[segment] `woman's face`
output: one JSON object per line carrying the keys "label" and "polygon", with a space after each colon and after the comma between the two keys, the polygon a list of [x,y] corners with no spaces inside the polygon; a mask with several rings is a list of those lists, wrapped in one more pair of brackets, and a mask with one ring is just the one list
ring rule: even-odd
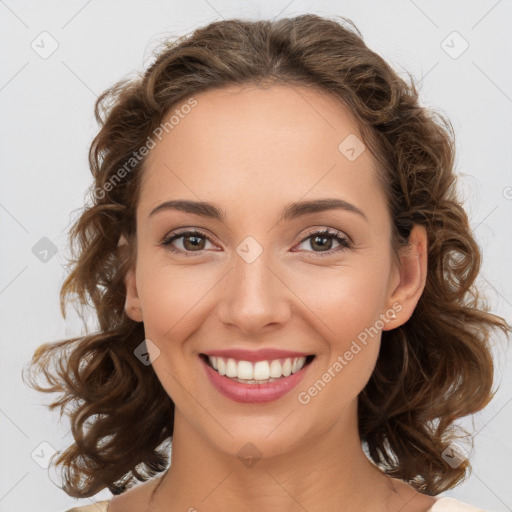
{"label": "woman's face", "polygon": [[[255,87],[215,89],[196,95],[193,108],[178,109],[172,128],[165,132],[147,157],[137,212],[137,267],[127,275],[127,311],[136,321],[143,321],[154,370],[176,407],[176,421],[194,430],[206,443],[234,456],[249,441],[265,456],[287,452],[349,421],[354,425],[357,397],[371,376],[379,351],[382,330],[393,328],[406,321],[419,297],[402,288],[400,269],[392,265],[390,243],[391,221],[377,177],[375,160],[362,144],[358,129],[342,104],[314,89],[279,85],[264,89]],[[267,360],[256,371],[288,371],[271,362],[280,354],[256,354],[259,349],[278,349],[288,352],[315,356],[302,370],[265,385],[271,391],[255,391],[255,384],[238,383],[208,366],[201,355],[240,349],[250,351],[254,361]],[[213,213],[207,208],[174,209],[157,206],[177,200],[213,204],[222,217],[197,213]],[[343,201],[353,206],[325,209],[290,207],[291,203],[306,203],[329,199]],[[240,353],[228,366],[246,378],[238,361],[252,359]],[[405,284],[418,290],[413,274]],[[178,232],[182,235],[165,246],[161,245]],[[328,229],[329,234],[314,234]]]}

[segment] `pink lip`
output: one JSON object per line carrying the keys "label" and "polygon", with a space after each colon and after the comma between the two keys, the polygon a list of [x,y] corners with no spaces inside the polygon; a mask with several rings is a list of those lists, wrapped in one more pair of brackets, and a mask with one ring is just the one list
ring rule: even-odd
{"label": "pink lip", "polygon": [[222,394],[226,397],[238,402],[251,403],[264,403],[273,401],[282,397],[298,385],[310,365],[308,364],[297,372],[287,377],[283,377],[270,383],[262,384],[246,384],[235,381],[225,376],[220,375],[217,371],[208,365],[202,356],[199,357],[204,367],[207,375],[214,387]]}
{"label": "pink lip", "polygon": [[265,360],[269,360],[302,357],[306,357],[311,354],[288,351],[280,349],[265,348],[267,349],[252,350],[242,349],[228,349],[214,350],[203,353],[210,356],[219,356],[225,358],[232,358],[238,360],[242,360],[251,362],[255,362]]}

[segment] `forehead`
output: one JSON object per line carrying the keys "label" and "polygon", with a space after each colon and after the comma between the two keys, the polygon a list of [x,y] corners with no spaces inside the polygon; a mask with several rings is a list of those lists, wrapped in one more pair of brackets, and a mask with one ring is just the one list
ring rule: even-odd
{"label": "forehead", "polygon": [[370,152],[366,149],[355,159],[350,160],[342,150],[344,141],[362,141],[357,123],[348,108],[336,98],[313,87],[282,85],[265,86],[228,86],[195,94],[195,107],[180,110],[187,100],[177,105],[164,117],[164,121],[174,114],[174,124],[150,152],[146,160],[139,202],[140,208],[147,212],[160,202],[172,198],[187,198],[235,205],[240,203],[261,208],[262,204],[269,208],[273,199],[280,202],[295,201],[307,195],[306,199],[336,195],[364,203],[383,199],[376,176],[376,163]]}

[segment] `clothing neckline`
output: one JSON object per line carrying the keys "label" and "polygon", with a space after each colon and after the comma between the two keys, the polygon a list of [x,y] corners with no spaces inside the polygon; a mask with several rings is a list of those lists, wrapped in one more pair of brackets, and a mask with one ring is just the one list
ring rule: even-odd
{"label": "clothing neckline", "polygon": [[[427,512],[436,512],[437,510],[437,505],[441,502],[447,500],[453,501],[455,499],[450,497],[442,496],[435,496],[433,497],[435,501],[435,502]],[[111,502],[113,498],[110,498],[112,499],[99,501],[95,504],[107,504],[106,512],[108,512],[109,507]]]}

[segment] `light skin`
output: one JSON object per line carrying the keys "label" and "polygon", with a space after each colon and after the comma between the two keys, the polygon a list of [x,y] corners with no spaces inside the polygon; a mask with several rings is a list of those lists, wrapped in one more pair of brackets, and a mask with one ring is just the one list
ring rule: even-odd
{"label": "light skin", "polygon": [[[362,138],[357,125],[341,102],[312,88],[277,85],[265,88],[231,86],[194,95],[198,103],[149,153],[137,208],[137,263],[126,276],[126,313],[135,321],[144,322],[145,334],[161,351],[151,364],[175,406],[172,464],[151,505],[154,512],[179,512],[195,508],[198,512],[279,510],[283,512],[355,510],[425,512],[434,504],[434,498],[417,493],[410,485],[384,475],[364,454],[357,428],[357,397],[369,379],[377,361],[383,330],[393,329],[408,321],[424,289],[427,269],[427,237],[424,229],[416,225],[411,234],[409,249],[401,253],[400,266],[393,263],[390,246],[391,221],[377,176],[378,165],[367,148],[352,162],[337,148],[350,133]],[[276,402],[253,404],[235,402],[221,395],[209,382],[197,354],[220,348],[246,348],[252,350],[270,347],[316,354],[301,384]],[[298,393],[309,389],[346,352],[364,329],[375,325],[381,314],[387,315],[385,324],[309,403],[299,403]],[[352,211],[328,210],[278,222],[288,203],[325,198],[341,198],[363,211],[366,218]],[[223,221],[174,210],[149,213],[162,202],[179,199],[212,202],[226,213]],[[146,510],[155,479],[113,498],[108,512]],[[174,253],[159,244],[180,228],[198,229],[209,238],[180,237],[171,244],[182,253]],[[250,235],[263,252],[249,264],[236,249]],[[243,464],[236,454],[250,441],[262,455],[252,468]],[[333,236],[315,243],[315,233],[326,228],[353,242],[345,249]]]}

